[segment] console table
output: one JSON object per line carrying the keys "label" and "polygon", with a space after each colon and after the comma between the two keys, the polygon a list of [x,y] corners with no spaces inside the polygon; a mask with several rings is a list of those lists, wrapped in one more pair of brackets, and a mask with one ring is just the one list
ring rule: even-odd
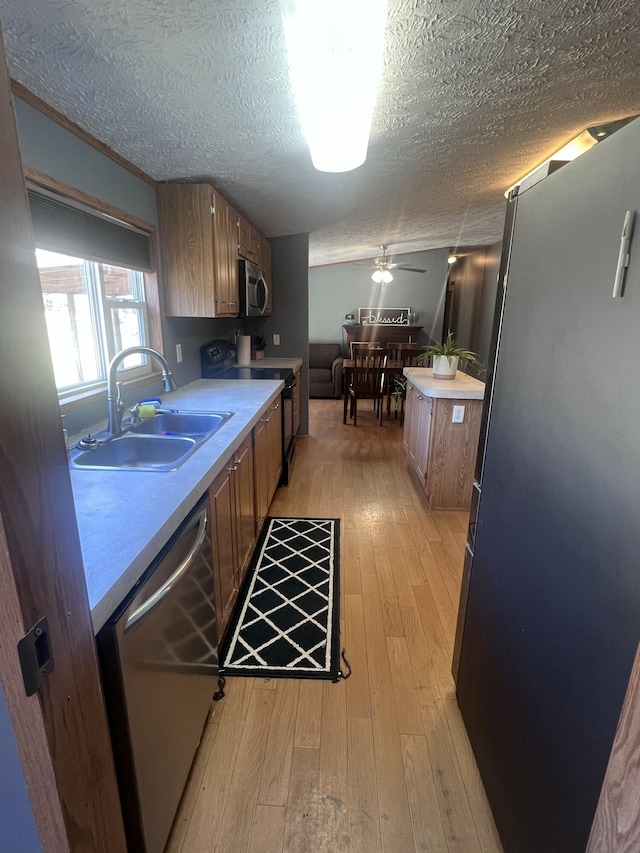
{"label": "console table", "polygon": [[392,325],[383,325],[343,324],[343,328],[346,332],[347,340],[347,352],[350,353],[350,344],[355,341],[380,343],[386,345],[390,342],[417,342],[422,326]]}

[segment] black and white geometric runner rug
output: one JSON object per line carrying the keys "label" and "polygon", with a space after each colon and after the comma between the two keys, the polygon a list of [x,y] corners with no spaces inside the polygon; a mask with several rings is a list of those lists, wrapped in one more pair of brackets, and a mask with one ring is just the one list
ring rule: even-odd
{"label": "black and white geometric runner rug", "polygon": [[236,616],[229,628],[220,653],[220,674],[224,676],[252,676],[310,678],[338,680],[342,675],[340,668],[339,605],[339,519],[268,518],[242,593],[243,597],[236,609]]}

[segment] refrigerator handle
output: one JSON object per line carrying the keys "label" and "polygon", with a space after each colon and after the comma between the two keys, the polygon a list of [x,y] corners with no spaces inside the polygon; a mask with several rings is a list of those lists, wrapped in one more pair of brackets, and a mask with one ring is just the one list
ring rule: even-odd
{"label": "refrigerator handle", "polygon": [[193,544],[185,558],[163,585],[137,608],[126,621],[124,629],[125,633],[138,625],[144,617],[160,603],[172,590],[175,585],[189,569],[202,545],[206,535],[208,519],[207,508],[205,507],[200,514],[197,534]]}

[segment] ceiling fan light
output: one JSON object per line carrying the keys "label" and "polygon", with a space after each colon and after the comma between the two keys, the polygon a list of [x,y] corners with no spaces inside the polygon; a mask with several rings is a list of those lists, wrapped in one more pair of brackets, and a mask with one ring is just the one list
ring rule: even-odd
{"label": "ceiling fan light", "polygon": [[373,273],[371,277],[373,282],[377,283],[381,283],[384,279],[383,278],[383,273],[381,270],[377,269]]}
{"label": "ceiling fan light", "polygon": [[454,255],[450,255],[447,260],[448,264],[450,265],[456,263],[457,259],[458,258]]}
{"label": "ceiling fan light", "polygon": [[383,283],[388,283],[392,281],[393,281],[393,276],[389,270],[386,269],[381,272],[381,279]]}
{"label": "ceiling fan light", "polygon": [[383,60],[384,35],[387,13],[387,0],[304,0],[281,0],[281,5],[291,81],[301,126],[309,147],[314,167],[320,171],[345,172],[362,165],[366,158],[369,134]]}

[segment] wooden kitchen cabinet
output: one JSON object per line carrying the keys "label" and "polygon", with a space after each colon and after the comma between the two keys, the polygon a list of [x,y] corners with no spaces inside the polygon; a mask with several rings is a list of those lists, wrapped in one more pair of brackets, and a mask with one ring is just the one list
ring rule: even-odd
{"label": "wooden kitchen cabinet", "polygon": [[256,264],[260,263],[259,248],[259,232],[242,216],[238,214],[238,255]]}
{"label": "wooden kitchen cabinet", "polygon": [[236,574],[236,541],[233,533],[236,521],[236,508],[232,470],[231,458],[221,473],[216,477],[209,490],[211,522],[211,532],[214,556],[214,583],[218,641],[221,641],[233,610],[238,590]]}
{"label": "wooden kitchen cabinet", "polygon": [[213,482],[209,490],[212,541],[214,553],[214,580],[218,641],[222,640],[253,552],[256,534],[255,515],[253,450],[251,438],[247,438],[227,461],[223,469]]}
{"label": "wooden kitchen cabinet", "polygon": [[265,519],[272,499],[279,482],[282,469],[282,422],[281,403],[279,398],[270,408],[253,430],[254,448],[255,492],[256,520],[257,530],[260,530]]}
{"label": "wooden kitchen cabinet", "polygon": [[300,424],[300,398],[301,376],[301,371],[299,367],[295,372],[296,383],[292,393],[293,417],[293,433],[294,437],[298,433]]}
{"label": "wooden kitchen cabinet", "polygon": [[[409,382],[407,386],[403,439],[409,467],[424,493],[430,509],[468,509],[470,505],[482,410],[482,400],[433,397],[423,394]],[[453,406],[464,406],[464,423],[452,423]]]}
{"label": "wooden kitchen cabinet", "polygon": [[267,305],[264,314],[269,316],[272,312],[272,299],[273,295],[272,280],[272,270],[271,247],[269,240],[262,235],[259,235],[259,262],[267,287]]}
{"label": "wooden kitchen cabinet", "polygon": [[234,455],[234,480],[236,504],[236,526],[238,589],[242,586],[253,552],[256,536],[256,530],[254,482],[253,444],[250,437],[243,442]]}
{"label": "wooden kitchen cabinet", "polygon": [[208,184],[183,183],[159,183],[157,188],[160,234],[165,292],[165,311],[168,316],[201,317],[236,317],[239,312],[237,261],[236,254],[236,213],[223,197]]}
{"label": "wooden kitchen cabinet", "polygon": [[433,412],[433,399],[423,395],[412,385],[408,383],[406,395],[403,441],[407,454],[409,463],[422,484],[426,478],[431,428],[431,420]]}

